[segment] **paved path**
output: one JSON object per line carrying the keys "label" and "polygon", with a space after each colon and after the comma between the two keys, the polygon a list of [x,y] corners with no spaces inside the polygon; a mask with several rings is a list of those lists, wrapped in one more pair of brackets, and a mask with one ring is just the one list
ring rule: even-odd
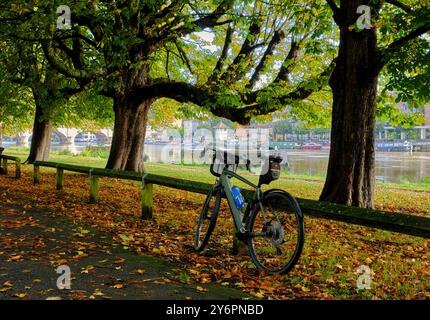
{"label": "paved path", "polygon": [[[0,190],[0,299],[148,299],[238,299],[245,296],[241,291],[214,285],[183,284],[175,279],[175,270],[182,267],[155,257],[138,255],[124,249],[118,244],[113,243],[110,235],[76,223],[69,218],[54,213],[47,209],[34,207],[25,199],[18,199]],[[60,275],[55,272],[58,265],[67,265],[71,268],[71,290],[58,290],[56,281]],[[207,292],[198,291],[197,286],[203,287]]]}

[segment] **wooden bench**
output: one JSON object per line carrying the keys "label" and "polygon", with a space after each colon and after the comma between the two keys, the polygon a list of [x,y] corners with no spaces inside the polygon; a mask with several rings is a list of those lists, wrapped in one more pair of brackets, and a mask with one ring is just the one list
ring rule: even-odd
{"label": "wooden bench", "polygon": [[[153,195],[153,184],[202,194],[206,194],[211,188],[212,184],[152,174],[146,174],[98,168],[94,168],[49,162],[36,161],[34,165],[34,183],[40,183],[40,167],[56,168],[56,189],[61,191],[64,187],[64,171],[68,171],[86,174],[89,176],[89,202],[94,203],[98,201],[99,177],[103,177],[116,178],[141,182],[141,193],[140,197],[142,208],[142,219],[152,219]],[[430,218],[395,212],[389,212],[351,207],[313,200],[297,198],[304,213],[310,216],[338,221],[412,235],[426,238],[430,238]],[[243,195],[249,200],[252,196],[252,190],[243,190]]]}
{"label": "wooden bench", "polygon": [[11,156],[0,154],[0,173],[6,175],[8,174],[8,161],[16,162],[15,163],[15,176],[17,179],[21,177],[21,159],[18,157]]}

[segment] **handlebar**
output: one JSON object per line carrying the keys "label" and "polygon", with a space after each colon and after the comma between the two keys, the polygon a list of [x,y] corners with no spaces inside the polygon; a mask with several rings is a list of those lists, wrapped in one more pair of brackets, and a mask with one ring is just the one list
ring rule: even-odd
{"label": "handlebar", "polygon": [[[207,149],[213,151],[213,164],[218,158],[219,163],[223,163],[226,165],[232,165],[230,166],[236,165],[245,164],[247,170],[251,172],[251,161],[248,159],[232,153],[230,153],[226,150],[222,150],[213,148],[205,148],[203,152],[205,153]],[[281,163],[283,159],[280,155],[269,155],[266,161],[270,162],[274,161],[275,162]],[[217,175],[212,169],[211,165],[211,174]],[[273,148],[269,148],[269,150],[274,150]],[[243,159],[243,162],[240,160]]]}

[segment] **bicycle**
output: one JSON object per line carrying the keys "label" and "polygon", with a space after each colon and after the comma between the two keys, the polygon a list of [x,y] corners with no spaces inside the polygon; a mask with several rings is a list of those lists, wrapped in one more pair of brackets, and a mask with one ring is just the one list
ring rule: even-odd
{"label": "bicycle", "polygon": [[[280,177],[280,164],[283,159],[279,156],[269,156],[266,160],[265,167],[267,168],[266,173],[260,174],[258,186],[236,173],[240,160],[237,155],[230,155],[225,151],[214,150],[213,160],[209,170],[216,177],[216,181],[206,198],[200,215],[194,244],[195,250],[199,253],[204,250],[215,227],[220,209],[221,199],[226,198],[232,215],[237,232],[236,237],[248,246],[249,252],[253,262],[259,270],[264,271],[269,274],[284,274],[290,271],[297,262],[301,254],[304,243],[304,225],[302,212],[295,198],[286,191],[279,189],[273,189],[263,192],[261,188],[262,184],[269,184]],[[234,198],[231,181],[232,178],[238,179],[255,190],[252,197],[247,197],[247,204],[242,208],[238,207]],[[247,159],[246,164],[247,169],[251,171],[250,163]],[[235,161],[226,161],[233,158]]]}

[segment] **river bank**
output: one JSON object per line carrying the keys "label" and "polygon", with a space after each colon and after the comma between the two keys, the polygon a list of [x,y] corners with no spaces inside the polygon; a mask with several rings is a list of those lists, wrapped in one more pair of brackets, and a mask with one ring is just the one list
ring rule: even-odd
{"label": "river bank", "polygon": [[[394,152],[390,153],[377,153],[376,157],[377,167],[376,178],[377,182],[403,189],[430,190],[430,153],[405,153]],[[283,172],[283,176],[291,179],[295,179],[315,181],[324,181],[329,155],[328,151],[279,150],[281,154],[288,163],[288,168]],[[50,153],[50,159],[66,163],[77,164],[84,164],[91,163],[95,166],[104,168],[109,154],[108,148],[88,147],[79,153],[75,154],[68,150],[52,150]],[[207,168],[207,165],[190,164],[190,160],[185,164],[178,161],[171,161],[167,163],[162,163],[160,146],[154,146],[148,145],[145,149],[148,158],[147,161],[148,165],[175,165],[176,169],[184,167],[202,166]],[[24,161],[30,149],[21,147],[11,147],[5,150],[5,154],[20,156]]]}

